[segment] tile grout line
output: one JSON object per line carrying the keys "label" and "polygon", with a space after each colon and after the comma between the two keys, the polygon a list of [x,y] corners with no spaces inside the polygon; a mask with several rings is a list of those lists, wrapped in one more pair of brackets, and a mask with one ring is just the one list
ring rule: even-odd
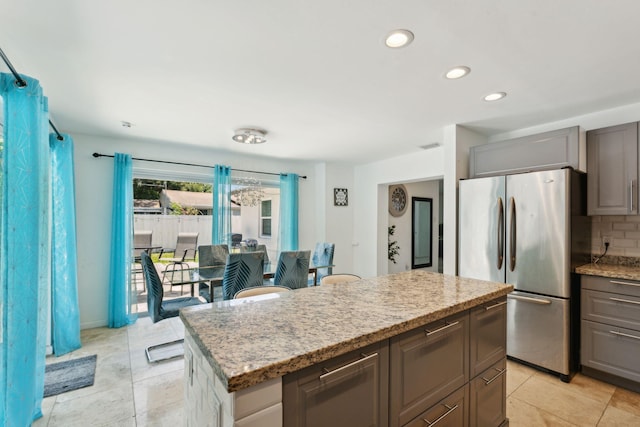
{"label": "tile grout line", "polygon": [[600,423],[605,413],[609,407],[614,395],[617,390],[617,387],[615,387],[613,392],[607,401],[607,402],[596,424],[596,427],[599,426]]}
{"label": "tile grout line", "polygon": [[131,387],[133,401],[134,417],[134,423],[137,427],[138,423],[138,417],[135,396],[135,391],[133,377],[133,366],[131,346],[131,342],[129,333],[130,329],[130,325],[127,325],[127,348],[129,363],[129,372]]}

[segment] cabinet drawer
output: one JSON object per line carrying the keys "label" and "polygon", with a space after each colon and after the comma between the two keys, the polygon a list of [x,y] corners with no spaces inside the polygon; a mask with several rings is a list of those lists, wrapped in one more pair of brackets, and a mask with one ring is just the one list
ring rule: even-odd
{"label": "cabinet drawer", "polygon": [[388,341],[384,341],[353,352],[349,353],[290,374],[283,377],[283,426],[309,427],[340,426],[360,426],[364,427],[375,426],[383,427],[388,425],[388,377],[389,355]]}
{"label": "cabinet drawer", "polygon": [[636,297],[610,293],[588,290],[583,290],[581,294],[581,304],[582,318],[586,320],[608,324],[640,331],[640,297]]}
{"label": "cabinet drawer", "polygon": [[583,290],[586,289],[627,295],[632,296],[640,297],[640,282],[624,279],[608,278],[595,276],[581,275],[581,286]]}
{"label": "cabinet drawer", "polygon": [[391,339],[390,354],[391,363],[390,378],[390,425],[395,427],[404,425],[435,404],[441,399],[465,384],[469,377],[469,314],[465,312],[405,333]]}
{"label": "cabinet drawer", "polygon": [[640,382],[640,332],[623,328],[583,320],[581,331],[581,361],[582,365],[618,376],[631,381]]}
{"label": "cabinet drawer", "polygon": [[470,378],[474,377],[505,357],[506,353],[507,306],[507,299],[505,297],[489,302],[470,311]]}
{"label": "cabinet drawer", "polygon": [[469,423],[470,427],[500,426],[506,419],[506,359],[504,358],[495,364],[471,381],[470,386],[470,395],[469,404],[470,412]]}
{"label": "cabinet drawer", "polygon": [[431,408],[424,412],[403,427],[421,427],[430,426],[435,424],[439,427],[464,427],[469,426],[468,408],[468,385],[464,386],[443,399]]}

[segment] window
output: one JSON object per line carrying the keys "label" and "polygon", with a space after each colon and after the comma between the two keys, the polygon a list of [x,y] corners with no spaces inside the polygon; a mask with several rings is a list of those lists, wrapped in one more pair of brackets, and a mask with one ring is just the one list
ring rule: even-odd
{"label": "window", "polygon": [[261,200],[260,217],[260,233],[261,237],[271,237],[272,233],[272,200]]}

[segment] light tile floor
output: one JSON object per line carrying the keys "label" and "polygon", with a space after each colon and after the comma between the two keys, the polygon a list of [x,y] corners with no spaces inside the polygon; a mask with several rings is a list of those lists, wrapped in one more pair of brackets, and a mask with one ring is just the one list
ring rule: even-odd
{"label": "light tile floor", "polygon": [[[82,331],[83,348],[60,358],[48,357],[47,364],[93,354],[98,355],[94,386],[46,398],[43,403],[44,417],[34,423],[36,427],[49,426],[181,426],[183,422],[183,359],[151,365],[147,363],[144,348],[151,345],[183,337],[184,329],[179,318],[167,319],[153,325],[149,318],[141,318],[134,325],[119,329],[97,328]],[[522,365],[509,361],[507,375],[507,413],[512,427],[557,426],[640,426],[640,394],[635,393],[577,374],[569,385],[557,378]]]}

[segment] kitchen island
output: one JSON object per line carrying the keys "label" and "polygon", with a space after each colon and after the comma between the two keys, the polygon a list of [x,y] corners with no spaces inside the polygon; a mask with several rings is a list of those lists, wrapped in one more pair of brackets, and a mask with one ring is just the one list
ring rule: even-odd
{"label": "kitchen island", "polygon": [[[362,373],[372,379],[380,394],[372,395],[375,405],[372,416],[377,425],[399,425],[408,417],[420,415],[424,405],[436,403],[441,394],[457,387],[458,392],[468,395],[468,382],[480,367],[503,374],[505,369],[492,367],[496,361],[503,362],[506,328],[504,297],[513,289],[512,285],[455,277],[417,270],[363,280],[349,284],[322,286],[263,296],[254,300],[235,300],[186,308],[180,312],[185,326],[185,416],[187,425],[242,426],[278,426],[287,425],[286,419],[299,416],[287,398],[289,388],[295,396],[295,384],[309,370],[317,369],[326,374],[338,369],[347,376]],[[396,386],[394,361],[403,357],[402,343],[418,328],[421,336],[433,337],[441,344],[449,343],[461,354],[450,359],[460,361],[453,369],[462,369],[461,377],[449,382],[448,378],[437,386],[439,393],[420,397],[418,406],[385,401]],[[479,317],[496,306],[503,314],[492,321],[476,322],[479,329],[485,324],[496,325],[500,333],[488,332],[489,345],[483,342],[473,343],[475,337],[482,337],[482,328],[470,335],[469,329],[474,327],[472,310],[480,306]],[[474,361],[474,354],[480,363],[469,367]],[[378,364],[369,370],[370,361]],[[369,353],[369,346],[377,350]]]}

